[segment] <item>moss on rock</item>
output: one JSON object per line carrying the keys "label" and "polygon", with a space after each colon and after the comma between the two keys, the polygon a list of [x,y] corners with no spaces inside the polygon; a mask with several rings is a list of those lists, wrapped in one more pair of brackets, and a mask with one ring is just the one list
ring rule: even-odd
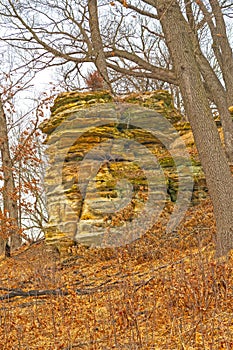
{"label": "moss on rock", "polygon": [[[176,127],[189,150],[193,148],[194,141],[189,123],[181,121],[181,116],[175,108],[170,93],[163,90],[142,93],[134,93],[124,97],[114,98],[108,91],[88,92],[69,92],[58,95],[51,110],[51,116],[49,120],[41,124],[41,130],[48,135],[48,151],[50,167],[47,172],[46,178],[49,218],[46,236],[47,243],[55,245],[61,253],[69,247],[75,236],[80,238],[80,241],[88,245],[97,242],[101,242],[101,236],[106,229],[108,222],[115,222],[116,228],[124,224],[123,218],[129,222],[140,212],[148,197],[148,184],[147,179],[137,162],[131,162],[129,155],[129,150],[125,149],[119,144],[116,148],[120,159],[102,160],[103,165],[99,168],[100,159],[92,159],[89,165],[82,160],[97,145],[109,140],[109,135],[112,140],[128,139],[133,140],[147,148],[157,159],[164,173],[167,183],[168,200],[176,201],[178,187],[177,169],[171,154],[158,139],[145,129],[119,122],[115,122],[110,111],[116,111],[121,103],[128,108],[135,105],[142,106],[155,111],[166,117]],[[101,214],[99,209],[108,208],[118,208],[119,199],[122,195],[116,186],[119,181],[124,181],[126,178],[133,189],[132,202],[123,210],[119,209],[115,219],[109,214]],[[195,202],[202,198],[206,192],[203,173],[195,155],[193,155],[193,163],[195,178]],[[92,123],[91,118],[86,118],[87,115],[97,115],[109,117],[109,123],[102,125]],[[159,174],[156,180],[159,186],[163,184],[165,178]],[[169,132],[163,126],[158,125],[159,132],[164,133]],[[173,150],[179,149],[181,140],[177,139]],[[90,176],[93,172],[93,168],[99,169],[92,180]],[[138,160],[144,156],[141,149],[137,154]],[[149,172],[153,170],[153,164],[147,168]],[[76,139],[77,132],[81,135]],[[199,197],[198,190],[202,193]],[[58,128],[62,124],[63,128]],[[156,189],[159,194],[160,189]]]}

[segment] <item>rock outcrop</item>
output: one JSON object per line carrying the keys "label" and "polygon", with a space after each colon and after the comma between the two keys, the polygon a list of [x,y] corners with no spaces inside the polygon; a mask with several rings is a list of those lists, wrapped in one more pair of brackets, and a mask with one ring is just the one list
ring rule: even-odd
{"label": "rock outcrop", "polygon": [[[189,200],[188,192],[190,183],[190,176],[186,159],[183,150],[185,144],[190,156],[194,181],[193,205],[205,196],[207,191],[203,172],[197,157],[189,124],[181,121],[181,116],[175,108],[170,94],[166,91],[159,90],[140,94],[135,93],[122,98],[115,99],[108,91],[82,93],[78,92],[63,93],[58,96],[51,110],[51,118],[41,125],[41,130],[47,134],[46,144],[49,161],[45,182],[46,186],[49,221],[46,231],[46,242],[54,245],[61,251],[77,241],[89,246],[121,245],[140,237],[154,215],[158,215],[169,200],[183,204]],[[183,180],[179,177],[181,172],[185,174]]]}

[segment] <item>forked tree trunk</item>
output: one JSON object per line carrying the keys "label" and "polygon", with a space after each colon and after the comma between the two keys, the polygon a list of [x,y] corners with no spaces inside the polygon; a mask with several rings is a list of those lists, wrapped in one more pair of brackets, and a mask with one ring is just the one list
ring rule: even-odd
{"label": "forked tree trunk", "polygon": [[191,28],[190,35],[190,40],[192,41],[195,48],[195,55],[201,74],[205,81],[205,85],[208,89],[209,97],[216,105],[221,119],[224,138],[225,149],[229,162],[233,163],[233,122],[228,107],[233,104],[233,59],[232,52],[227,35],[226,28],[221,8],[216,0],[210,0],[216,24],[214,24],[214,20],[203,3],[199,3],[204,14],[205,19],[211,31],[212,39],[217,51],[216,54],[220,61],[219,63],[225,82],[225,87],[223,86],[209,62],[202,52],[195,27],[195,19],[193,13],[192,3],[188,0],[185,0],[186,14]]}
{"label": "forked tree trunk", "polygon": [[177,1],[169,2],[165,0],[155,0],[156,5],[166,40],[172,59],[187,113],[192,129],[201,162],[205,173],[210,195],[212,199],[217,228],[217,255],[225,255],[233,246],[233,180],[227,160],[226,155],[222,147],[218,132],[212,116],[207,97],[195,58],[194,48],[190,40],[189,34],[190,28],[183,16]]}
{"label": "forked tree trunk", "polygon": [[13,226],[9,228],[9,238],[6,240],[0,238],[0,254],[6,254],[6,249],[8,245],[12,251],[18,248],[21,244],[21,238],[18,233],[18,215],[17,202],[14,197],[15,185],[13,176],[12,163],[10,155],[8,135],[6,118],[3,107],[1,97],[0,95],[0,147],[2,167],[3,179],[4,182],[2,191],[3,195],[3,211],[12,221]]}

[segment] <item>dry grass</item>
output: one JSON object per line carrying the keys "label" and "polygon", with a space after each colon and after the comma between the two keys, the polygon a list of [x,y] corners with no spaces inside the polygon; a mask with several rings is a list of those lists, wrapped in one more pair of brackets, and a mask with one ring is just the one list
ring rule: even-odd
{"label": "dry grass", "polygon": [[[214,242],[215,228],[211,203],[207,200],[198,206],[190,208],[178,230],[169,236],[164,234],[164,223],[167,219],[166,213],[156,226],[141,239],[124,248],[112,249],[94,249],[74,248],[70,257],[61,262],[55,253],[48,252],[43,242],[30,247],[24,247],[12,257],[1,261],[0,294],[7,299],[1,300],[0,313],[0,339],[1,349],[7,350],[18,349],[64,350],[79,349],[158,349],[171,350],[180,349],[184,350],[199,349],[233,349],[233,267],[232,260],[216,261],[214,257]],[[55,295],[30,296],[26,295],[9,298],[12,292],[20,292],[53,290]]]}

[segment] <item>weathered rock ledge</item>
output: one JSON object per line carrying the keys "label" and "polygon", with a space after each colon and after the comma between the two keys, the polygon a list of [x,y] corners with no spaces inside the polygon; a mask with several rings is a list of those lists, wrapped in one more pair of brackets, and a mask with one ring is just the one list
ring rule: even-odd
{"label": "weathered rock ledge", "polygon": [[[193,139],[189,124],[181,121],[181,116],[175,108],[170,94],[164,90],[142,93],[136,93],[120,98],[115,98],[107,91],[82,93],[78,92],[63,93],[58,96],[51,110],[51,116],[49,120],[41,124],[41,129],[47,136],[46,142],[48,146],[47,150],[49,165],[45,179],[49,217],[49,222],[46,231],[46,242],[55,246],[60,250],[64,250],[76,240],[87,245],[102,246],[111,244],[120,245],[131,241],[135,238],[132,232],[138,231],[139,238],[145,227],[136,218],[147,214],[147,201],[152,197],[156,204],[154,208],[155,212],[160,210],[169,201],[175,202],[179,193],[179,173],[186,165],[181,150],[184,141],[190,154],[194,183],[194,191],[192,197],[192,205],[205,197],[207,190],[202,169],[196,155]],[[172,125],[176,128],[182,138],[171,136],[174,131]],[[165,147],[163,140],[169,143],[170,150]],[[176,154],[177,162],[174,162],[173,154]],[[153,156],[156,160],[156,164],[152,161]],[[149,131],[156,129],[155,134]]]}

